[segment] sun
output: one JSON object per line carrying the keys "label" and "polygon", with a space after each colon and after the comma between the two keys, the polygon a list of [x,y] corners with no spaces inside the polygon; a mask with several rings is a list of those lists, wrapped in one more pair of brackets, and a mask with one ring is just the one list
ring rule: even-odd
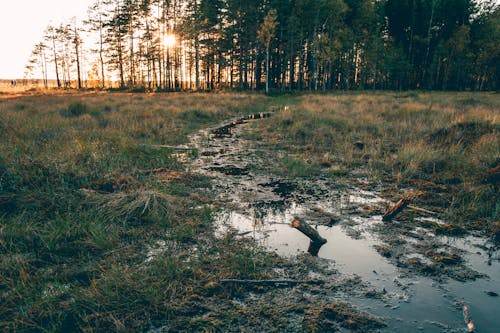
{"label": "sun", "polygon": [[165,37],[164,41],[164,45],[168,48],[172,47],[176,45],[176,36],[172,34],[167,34]]}

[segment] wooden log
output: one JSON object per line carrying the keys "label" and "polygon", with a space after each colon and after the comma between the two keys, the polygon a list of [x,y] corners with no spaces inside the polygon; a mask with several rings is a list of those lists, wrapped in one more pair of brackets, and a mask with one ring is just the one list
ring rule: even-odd
{"label": "wooden log", "polygon": [[402,198],[383,215],[383,221],[390,221],[405,208],[409,205],[409,199],[405,198]]}
{"label": "wooden log", "polygon": [[304,221],[297,217],[295,217],[291,223],[291,227],[295,228],[301,232],[308,237],[311,241],[309,245],[308,251],[312,256],[317,256],[320,249],[327,241],[326,239],[320,236],[317,230],[313,228]]}
{"label": "wooden log", "polygon": [[412,205],[408,205],[407,208],[418,212],[425,213],[431,215],[438,215],[438,213],[436,212],[425,209]]}
{"label": "wooden log", "polygon": [[318,256],[319,251],[324,244],[324,243],[315,242],[311,240],[308,248],[307,252],[313,256]]}
{"label": "wooden log", "polygon": [[300,231],[314,242],[317,243],[324,244],[328,241],[327,240],[320,236],[317,230],[311,227],[311,226],[301,219],[295,216],[293,220],[290,225],[294,228],[298,229]]}
{"label": "wooden log", "polygon": [[235,279],[223,279],[218,282],[221,284],[231,283],[236,284],[244,284],[261,285],[265,286],[272,285],[289,285],[291,286],[299,284],[311,284],[318,285],[326,282],[322,280],[298,280],[282,279],[260,280]]}

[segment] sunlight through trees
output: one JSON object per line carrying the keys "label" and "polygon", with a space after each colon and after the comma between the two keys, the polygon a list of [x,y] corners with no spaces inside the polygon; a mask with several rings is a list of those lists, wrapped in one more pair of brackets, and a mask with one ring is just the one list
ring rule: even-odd
{"label": "sunlight through trees", "polygon": [[57,87],[109,87],[165,91],[231,89],[302,90],[405,89],[454,90],[494,90],[500,88],[500,8],[494,1],[460,0],[297,0],[258,0],[254,1],[232,0],[147,0],[97,0],[88,10],[88,18],[82,22],[74,21],[47,26],[42,42],[36,45],[26,71],[26,78],[43,78],[46,85],[53,76]]}

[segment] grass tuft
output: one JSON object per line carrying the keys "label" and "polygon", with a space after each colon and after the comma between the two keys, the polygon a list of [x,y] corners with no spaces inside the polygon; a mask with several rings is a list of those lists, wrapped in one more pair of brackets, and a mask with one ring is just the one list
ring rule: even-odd
{"label": "grass tuft", "polygon": [[89,112],[89,108],[88,105],[83,102],[72,102],[65,110],[61,111],[61,115],[65,117],[79,117]]}
{"label": "grass tuft", "polygon": [[155,222],[161,219],[168,219],[171,212],[171,203],[172,199],[166,194],[158,190],[142,188],[125,192],[117,192],[104,195],[97,204],[98,210],[101,213],[108,219],[124,219],[139,222],[144,222],[146,221]]}

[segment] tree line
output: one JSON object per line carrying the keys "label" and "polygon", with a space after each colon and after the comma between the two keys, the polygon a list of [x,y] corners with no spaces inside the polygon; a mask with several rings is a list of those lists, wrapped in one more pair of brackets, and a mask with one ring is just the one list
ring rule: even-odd
{"label": "tree line", "polygon": [[493,1],[457,0],[97,0],[89,9],[85,21],[73,20],[46,28],[43,39],[35,46],[26,68],[26,77],[41,77],[47,87],[49,77],[54,77],[58,88],[81,88],[90,87],[166,91],[232,89],[291,91],[296,90],[313,90],[317,91],[365,89],[498,90],[500,86],[500,7]]}

